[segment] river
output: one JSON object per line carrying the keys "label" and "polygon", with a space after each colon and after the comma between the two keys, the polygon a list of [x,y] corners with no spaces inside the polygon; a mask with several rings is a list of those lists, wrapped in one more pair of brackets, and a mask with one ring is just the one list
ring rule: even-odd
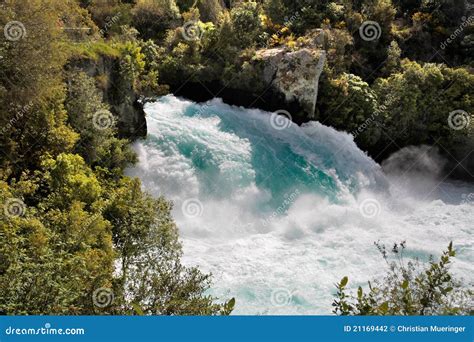
{"label": "river", "polygon": [[209,294],[223,298],[236,297],[236,314],[330,314],[335,284],[344,276],[349,276],[351,287],[356,287],[385,272],[386,264],[374,245],[377,240],[388,245],[407,240],[407,257],[426,261],[431,253],[437,257],[452,239],[458,254],[452,271],[467,282],[472,282],[474,202],[474,186],[465,183],[440,181],[427,175],[413,180],[409,174],[386,174],[381,167],[356,146],[351,135],[314,122],[298,126],[285,118],[256,109],[247,109],[226,105],[219,98],[200,104],[168,95],[146,105],[148,137],[133,144],[140,162],[126,173],[141,178],[145,190],[155,196],[163,195],[174,202],[173,215],[179,228],[184,250],[183,262],[213,274],[213,285]]}

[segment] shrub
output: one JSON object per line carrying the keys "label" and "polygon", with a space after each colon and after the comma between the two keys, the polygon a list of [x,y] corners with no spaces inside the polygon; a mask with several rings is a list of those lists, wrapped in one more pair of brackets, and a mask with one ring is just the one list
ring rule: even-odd
{"label": "shrub", "polygon": [[116,308],[120,312],[136,312],[138,307],[141,313],[159,315],[182,315],[187,314],[200,315],[229,314],[232,309],[233,302],[228,302],[221,305],[214,303],[214,298],[204,295],[210,284],[210,276],[202,273],[197,268],[185,268],[180,261],[182,252],[180,243],[178,239],[178,230],[171,216],[172,204],[162,198],[154,199],[140,190],[140,181],[124,178],[109,204],[104,212],[104,217],[112,223],[114,244],[119,252],[120,270],[116,284],[116,293],[120,295]]}
{"label": "shrub", "polygon": [[261,21],[259,15],[261,11],[260,5],[256,2],[253,1],[241,2],[230,11],[231,20],[234,32],[235,45],[243,48],[251,46],[255,44],[259,35],[263,32]]}
{"label": "shrub", "polygon": [[318,109],[319,113],[318,120],[325,124],[339,129],[343,129],[353,134],[359,146],[363,149],[365,149],[377,142],[380,137],[381,131],[376,123],[382,119],[378,107],[376,96],[374,92],[367,83],[363,81],[360,77],[355,75],[344,73],[335,78],[331,78],[331,73],[325,73],[322,78],[320,87],[321,91],[318,97]]}
{"label": "shrub", "polygon": [[179,9],[174,0],[138,0],[132,11],[133,17],[133,26],[140,32],[140,36],[144,39],[158,39],[163,38],[167,29],[174,28],[180,25],[180,14]]}
{"label": "shrub", "polygon": [[[451,152],[460,144],[465,144],[472,140],[472,128],[466,125],[463,129],[456,130],[451,128],[448,123],[449,114],[456,110],[462,110],[471,114],[474,110],[474,101],[472,95],[474,91],[474,76],[464,69],[458,68],[452,68],[442,65],[429,63],[422,65],[415,62],[404,60],[401,66],[402,70],[391,75],[387,78],[381,78],[376,81],[373,87],[379,102],[385,106],[384,121],[384,126],[390,139],[400,146],[415,145],[426,143],[432,144],[436,141]],[[390,141],[383,141],[385,145]]]}
{"label": "shrub", "polygon": [[349,278],[345,277],[336,285],[337,291],[336,298],[333,303],[335,314],[344,315],[472,315],[474,311],[469,303],[474,292],[463,287],[461,282],[453,278],[449,268],[452,259],[456,254],[451,242],[437,262],[431,259],[428,266],[424,267],[417,263],[410,261],[406,264],[402,255],[405,248],[405,242],[393,245],[392,252],[395,257],[395,261],[389,262],[385,246],[376,244],[383,256],[389,267],[389,272],[384,278],[369,282],[369,292],[365,292],[360,286],[357,291],[357,295],[349,294],[345,291]]}

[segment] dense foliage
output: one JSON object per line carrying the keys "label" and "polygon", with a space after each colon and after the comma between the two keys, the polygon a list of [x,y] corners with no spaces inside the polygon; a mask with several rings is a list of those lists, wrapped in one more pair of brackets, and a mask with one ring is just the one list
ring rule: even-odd
{"label": "dense foliage", "polygon": [[[123,176],[124,168],[136,160],[127,140],[118,135],[117,126],[119,118],[112,112],[105,91],[112,75],[116,81],[113,88],[125,94],[135,92],[146,94],[159,92],[156,63],[151,60],[157,48],[152,42],[137,41],[133,30],[128,29],[120,40],[104,44],[99,30],[90,19],[103,20],[103,13],[114,7],[102,6],[103,2],[88,2],[96,12],[91,14],[75,1],[34,0],[30,1],[9,1],[0,5],[0,21],[3,26],[14,20],[21,22],[26,31],[20,40],[3,39],[0,46],[2,69],[0,77],[0,118],[2,129],[0,140],[0,203],[0,313],[8,314],[230,314],[234,301],[221,304],[205,293],[210,284],[210,277],[197,269],[184,267],[180,262],[181,252],[177,228],[171,218],[172,205],[163,198],[155,199],[141,191],[140,181]],[[82,70],[83,65],[93,65],[100,59],[109,59],[114,75],[105,73],[93,77]],[[67,28],[92,27],[88,37]],[[130,7],[116,4],[122,9]],[[109,35],[117,30],[114,26]]]}
{"label": "dense foliage", "polygon": [[[459,146],[470,148],[474,140],[472,127],[455,131],[446,125],[447,114],[454,110],[473,113],[474,77],[471,73],[474,29],[463,0],[432,1],[364,0],[359,1],[283,0],[245,1],[193,0],[5,0],[0,5],[0,21],[5,37],[0,43],[0,204],[0,312],[10,314],[68,313],[73,314],[228,314],[233,310],[234,300],[221,304],[206,294],[211,278],[197,269],[184,267],[180,262],[181,250],[176,227],[170,215],[172,205],[163,198],[153,199],[141,190],[139,181],[124,176],[124,169],[137,160],[129,145],[126,119],[119,113],[136,107],[136,98],[155,96],[186,80],[257,87],[259,83],[249,65],[257,50],[281,47],[293,51],[306,47],[328,50],[328,61],[322,77],[315,117],[324,123],[353,133],[358,145],[367,148],[438,142],[451,154]],[[343,313],[377,313],[380,306],[390,313],[421,312],[416,302],[424,292],[417,287],[429,283],[426,277],[403,269],[409,288],[402,283],[400,293],[383,288],[383,295],[361,294],[358,305],[340,301],[337,308]],[[380,28],[380,35],[374,42],[362,39],[359,29],[365,21],[376,21]],[[394,308],[386,296],[407,296],[410,291],[410,308]],[[454,252],[450,248],[439,267],[441,273]],[[98,302],[100,290],[106,294],[106,303]],[[340,284],[341,297],[345,285]]]}

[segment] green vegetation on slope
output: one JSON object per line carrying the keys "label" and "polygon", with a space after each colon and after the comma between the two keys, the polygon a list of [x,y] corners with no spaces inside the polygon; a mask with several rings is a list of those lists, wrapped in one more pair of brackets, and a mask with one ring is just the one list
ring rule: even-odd
{"label": "green vegetation on slope", "polygon": [[210,277],[194,268],[186,268],[180,263],[181,251],[177,229],[170,216],[171,204],[163,198],[154,199],[141,191],[139,181],[123,176],[124,168],[137,159],[128,146],[130,142],[118,136],[115,121],[100,89],[101,82],[76,68],[65,69],[66,62],[75,59],[119,58],[119,69],[123,82],[140,92],[155,91],[157,81],[154,64],[145,61],[154,46],[143,42],[129,41],[81,43],[66,28],[93,25],[88,13],[74,1],[36,1],[11,1],[1,5],[0,20],[2,26],[13,20],[20,21],[26,29],[26,35],[17,41],[2,40],[0,51],[3,58],[0,88],[1,113],[0,202],[0,312],[10,314],[230,314],[234,301],[221,304],[205,293],[210,284]]}

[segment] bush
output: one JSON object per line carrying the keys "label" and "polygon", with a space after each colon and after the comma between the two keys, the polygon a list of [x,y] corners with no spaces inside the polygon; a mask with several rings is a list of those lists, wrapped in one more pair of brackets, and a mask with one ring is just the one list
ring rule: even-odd
{"label": "bush", "polygon": [[233,29],[235,33],[233,37],[235,40],[234,45],[244,48],[254,45],[263,31],[261,21],[259,15],[261,11],[260,5],[256,2],[252,1],[240,2],[236,7],[232,8],[230,13]]}
{"label": "bush", "polygon": [[34,28],[27,31],[22,38],[14,43],[4,38],[0,43],[0,54],[2,58],[2,72],[0,78],[0,123],[1,127],[0,142],[0,166],[11,170],[15,176],[19,176],[24,168],[38,167],[42,155],[46,152],[56,155],[60,153],[70,151],[78,137],[67,124],[67,114],[63,107],[65,95],[62,78],[62,69],[67,57],[62,48],[61,42],[64,37],[64,32],[58,24],[59,20],[57,13],[62,10],[63,3],[55,1],[38,1],[15,1],[3,6],[0,12],[0,23],[2,27],[12,20],[20,21],[25,27]]}
{"label": "bush", "polygon": [[[32,176],[24,176],[10,186],[5,181],[0,181],[0,202],[5,207],[13,197],[21,204],[21,211],[9,215],[7,210],[0,210],[0,312],[6,314],[162,314],[170,315],[201,314],[230,314],[235,301],[216,303],[216,299],[204,294],[210,284],[210,275],[204,274],[195,268],[185,268],[180,261],[182,252],[178,237],[178,230],[171,217],[171,204],[162,198],[154,199],[141,191],[139,180],[124,177],[118,182],[100,178],[101,172],[95,173],[80,156],[72,154],[61,154],[56,158],[44,157],[42,168]],[[104,290],[113,295],[107,305],[97,306],[96,290]],[[114,262],[120,262],[120,270],[114,271]]]}
{"label": "bush", "polygon": [[197,1],[197,6],[199,10],[200,14],[200,17],[203,22],[210,22],[217,23],[220,15],[223,10],[220,0],[201,0]]}
{"label": "bush", "polygon": [[325,73],[322,78],[320,87],[321,91],[318,97],[318,108],[319,114],[317,119],[325,124],[333,127],[337,129],[343,129],[353,134],[358,144],[363,150],[376,143],[380,137],[381,133],[377,124],[382,118],[379,111],[376,96],[370,86],[359,77],[351,74],[344,73],[332,80],[331,73]]}
{"label": "bush", "polygon": [[145,40],[152,39],[159,39],[163,38],[167,29],[175,28],[180,25],[180,14],[179,9],[174,0],[138,0],[132,11],[133,17],[133,26],[140,32],[140,36]]}
{"label": "bush", "polygon": [[438,263],[431,259],[427,268],[411,261],[405,263],[403,256],[405,248],[405,242],[393,245],[392,252],[396,259],[389,263],[385,246],[376,244],[388,265],[390,270],[384,278],[369,282],[369,292],[365,292],[360,286],[356,295],[345,293],[349,278],[345,277],[336,285],[337,291],[336,298],[333,303],[335,314],[344,315],[472,315],[474,311],[470,303],[474,291],[464,288],[461,282],[454,279],[449,269],[452,259],[456,254],[451,242],[446,250],[442,254]]}
{"label": "bush", "polygon": [[93,312],[93,304],[91,295],[95,288],[106,285],[112,278],[114,254],[110,232],[111,225],[101,217],[97,208],[103,189],[98,180],[79,155],[62,154],[55,158],[44,157],[42,169],[29,176],[25,174],[19,181],[14,181],[11,186],[0,180],[0,203],[6,205],[8,199],[16,198],[21,208],[18,214],[8,215],[3,209],[0,213],[0,293],[0,312],[7,314],[89,314]]}
{"label": "bush", "polygon": [[87,7],[93,20],[97,25],[101,37],[110,37],[119,35],[121,31],[120,27],[124,25],[130,25],[132,20],[131,10],[132,8],[131,4],[123,3],[117,0],[93,0]]}
{"label": "bush", "polygon": [[[384,106],[384,127],[389,137],[399,146],[439,143],[445,148],[451,151],[455,150],[459,144],[466,144],[472,141],[472,129],[467,125],[462,129],[456,130],[451,128],[448,122],[449,114],[456,110],[461,110],[471,114],[474,110],[474,76],[464,69],[458,68],[450,68],[443,65],[428,63],[424,65],[404,60],[401,72],[395,73],[387,78],[378,79],[373,87],[380,104]],[[389,144],[388,140],[383,140],[383,144]]]}
{"label": "bush", "polygon": [[214,303],[214,298],[203,294],[208,288],[210,284],[210,276],[202,273],[197,268],[186,268],[180,263],[181,251],[181,245],[178,240],[178,230],[171,217],[171,203],[162,198],[154,199],[141,192],[139,180],[122,179],[120,187],[115,193],[104,213],[104,217],[112,223],[113,242],[119,252],[120,270],[116,283],[116,291],[120,300],[115,308],[119,313],[126,311],[134,312],[138,308],[141,313],[159,315],[182,315],[187,314],[200,315],[227,314],[231,312],[230,302],[221,305]]}
{"label": "bush", "polygon": [[284,23],[285,21],[285,16],[287,15],[288,11],[287,7],[285,5],[282,0],[265,0],[264,2],[264,6],[265,12],[269,17],[274,24],[278,24],[280,25]]}

